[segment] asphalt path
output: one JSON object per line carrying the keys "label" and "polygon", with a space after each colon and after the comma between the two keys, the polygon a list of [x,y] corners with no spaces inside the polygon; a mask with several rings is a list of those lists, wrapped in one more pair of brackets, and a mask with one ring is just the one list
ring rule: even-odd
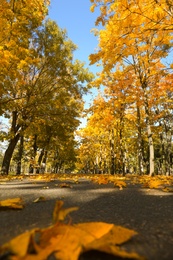
{"label": "asphalt path", "polygon": [[[61,182],[57,180],[48,182],[42,180],[38,181],[26,179],[20,180],[11,180],[0,184],[0,200],[18,197],[22,198],[25,204],[24,210],[0,210],[0,246],[14,237],[26,231],[37,227],[42,228],[46,227],[52,223],[52,214],[56,200],[64,200],[64,207],[71,207],[78,206],[80,210],[70,213],[73,223],[100,221],[110,223],[132,229],[139,233],[127,243],[123,247],[131,251],[135,251],[149,260],[173,260],[173,193],[166,193],[160,190],[141,189],[140,185],[129,185],[122,190],[113,186],[113,184],[101,185],[91,182],[85,179],[80,179],[78,184],[70,181],[64,181],[72,186],[70,188],[66,187],[62,188],[58,186]],[[45,201],[34,203],[33,201],[40,197],[44,197]],[[87,259],[93,259],[91,257]],[[100,257],[99,259],[104,259]]]}

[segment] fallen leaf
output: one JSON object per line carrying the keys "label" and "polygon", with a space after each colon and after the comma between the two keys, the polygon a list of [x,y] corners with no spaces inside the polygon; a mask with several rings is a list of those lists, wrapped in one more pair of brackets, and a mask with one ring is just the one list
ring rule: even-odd
{"label": "fallen leaf", "polygon": [[59,221],[64,221],[64,220],[69,213],[74,211],[78,210],[78,207],[73,207],[64,209],[63,207],[62,209],[62,207],[64,203],[63,201],[56,201],[55,207],[53,213],[53,223],[55,223]]}
{"label": "fallen leaf", "polygon": [[119,187],[120,190],[122,190],[124,186],[125,188],[127,186],[126,182],[117,180],[117,181],[114,182],[114,186],[117,187]]}
{"label": "fallen leaf", "polygon": [[66,183],[63,183],[58,185],[60,188],[72,188],[72,186],[71,185]]}
{"label": "fallen leaf", "polygon": [[[88,251],[93,250],[113,255],[123,259],[124,258],[136,259],[140,260],[145,259],[136,253],[130,253],[123,250],[118,246],[128,241],[132,237],[137,234],[134,230],[130,230],[126,228],[112,224],[101,222],[93,222],[76,224],[72,225],[68,225],[61,222],[55,222],[57,223],[44,229],[34,229],[23,234],[13,239],[1,247],[0,248],[0,254],[5,256],[6,253],[13,256],[9,259],[22,260],[20,259],[31,260],[36,260],[49,259],[50,256],[53,256],[53,259],[64,260],[78,260],[80,255]],[[55,207],[54,213],[56,218],[58,218],[57,215],[62,211],[63,201],[57,201]],[[64,209],[63,217],[67,215],[70,212],[74,210],[74,208],[70,208],[68,209]]]}
{"label": "fallen leaf", "polygon": [[6,243],[1,247],[0,248],[0,252],[1,254],[5,252],[6,251],[10,251],[10,253],[15,255],[19,257],[23,257],[27,254],[28,250],[30,244],[31,236],[35,231],[35,229],[28,231],[14,238],[7,243]]}
{"label": "fallen leaf", "polygon": [[9,199],[1,201],[0,202],[0,210],[3,209],[23,209],[24,207],[24,206],[23,202],[21,198],[12,198],[14,199]]}
{"label": "fallen leaf", "polygon": [[164,187],[162,190],[162,191],[167,192],[173,192],[173,188],[169,187]]}
{"label": "fallen leaf", "polygon": [[42,196],[37,198],[32,202],[36,203],[41,201],[45,201],[45,197]]}
{"label": "fallen leaf", "polygon": [[159,180],[150,180],[148,183],[147,182],[145,187],[149,187],[150,189],[157,188],[163,185],[163,181]]}
{"label": "fallen leaf", "polygon": [[100,177],[98,180],[98,184],[108,184],[108,179],[103,177]]}

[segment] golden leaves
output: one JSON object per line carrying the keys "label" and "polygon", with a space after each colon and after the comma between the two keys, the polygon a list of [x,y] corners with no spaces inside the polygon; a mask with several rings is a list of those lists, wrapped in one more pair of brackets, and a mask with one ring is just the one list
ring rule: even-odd
{"label": "golden leaves", "polygon": [[94,12],[96,5],[97,4],[93,4],[90,8],[90,11],[93,12]]}
{"label": "golden leaves", "polygon": [[169,192],[172,188],[171,188],[173,185],[173,179],[170,175],[169,177],[165,176],[158,176],[160,175],[152,177],[147,176],[143,176],[138,178],[138,181],[142,184],[142,188],[156,189],[160,189],[165,192]]}
{"label": "golden leaves", "polygon": [[12,254],[16,255],[18,258],[23,257],[27,254],[28,250],[28,247],[31,241],[32,235],[35,231],[36,230],[30,230],[32,231],[28,231],[16,237],[10,241],[6,244],[5,244],[1,247],[0,248],[0,253],[4,251],[9,250],[11,253]]}
{"label": "golden leaves", "polygon": [[8,199],[1,201],[0,202],[0,210],[5,209],[23,209],[24,207],[23,202],[21,198],[11,198],[13,199]]}
{"label": "golden leaves", "polygon": [[[131,252],[131,253],[124,251],[119,246],[127,241],[132,237],[137,234],[135,231],[119,226],[102,222],[95,222],[83,223],[71,225],[62,223],[58,221],[55,224],[44,229],[34,229],[26,232],[16,237],[7,243],[0,247],[0,253],[3,257],[8,251],[8,255],[13,255],[12,259],[18,260],[22,259],[29,260],[33,259],[37,260],[48,259],[49,255],[53,255],[55,259],[62,260],[77,260],[81,254],[89,251],[94,250],[117,256],[121,258],[140,259],[144,259],[136,253]],[[54,212],[57,216],[64,209],[61,209],[63,202],[57,200]],[[73,209],[71,208],[64,210],[67,214]]]}
{"label": "golden leaves", "polygon": [[119,187],[120,190],[124,189],[123,188],[123,187],[127,187],[127,184],[123,181],[118,181],[118,180],[114,182],[114,186],[117,187],[115,186]]}
{"label": "golden leaves", "polygon": [[145,188],[151,188],[149,189],[157,188],[163,185],[163,182],[160,180],[154,180],[152,179],[150,180],[146,183],[144,185]]}
{"label": "golden leaves", "polygon": [[78,207],[75,207],[64,209],[62,207],[64,203],[63,201],[57,201],[55,205],[55,207],[53,213],[53,223],[59,222],[60,221],[64,221],[67,215],[71,212],[78,210]]}

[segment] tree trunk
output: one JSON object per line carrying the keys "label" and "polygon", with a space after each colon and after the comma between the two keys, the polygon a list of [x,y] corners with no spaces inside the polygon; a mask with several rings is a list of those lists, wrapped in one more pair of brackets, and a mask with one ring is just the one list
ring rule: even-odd
{"label": "tree trunk", "polygon": [[47,149],[44,153],[44,155],[42,163],[42,173],[45,173],[46,167],[46,165],[48,153]]}
{"label": "tree trunk", "polygon": [[24,139],[23,134],[20,138],[20,143],[19,147],[18,156],[17,167],[16,174],[19,175],[21,174],[21,169],[22,161],[23,151]]}
{"label": "tree trunk", "polygon": [[31,156],[31,161],[29,167],[29,173],[36,173],[33,171],[36,171],[35,164],[35,159],[37,152],[37,135],[34,135],[33,151],[32,158]]}
{"label": "tree trunk", "polygon": [[18,141],[20,137],[20,133],[18,132],[21,127],[18,123],[17,125],[18,113],[17,111],[13,111],[12,114],[12,118],[10,134],[13,136],[9,141],[9,143],[8,147],[5,152],[2,164],[2,170],[1,168],[2,174],[7,174],[8,176],[10,164],[13,153]]}
{"label": "tree trunk", "polygon": [[114,152],[115,154],[114,147],[114,131],[113,128],[110,132],[110,144],[111,158],[111,163],[110,172],[112,175],[115,174],[115,157]]}
{"label": "tree trunk", "polygon": [[138,105],[137,106],[137,119],[138,135],[138,161],[139,175],[143,175],[144,171],[143,162],[143,151],[142,136],[141,121],[140,109]]}
{"label": "tree trunk", "polygon": [[143,89],[144,91],[144,102],[146,118],[147,132],[148,137],[149,151],[149,176],[153,176],[154,174],[154,147],[152,134],[150,120],[150,116],[149,109],[148,100],[146,92],[146,87],[145,85]]}
{"label": "tree trunk", "polygon": [[[166,170],[166,175],[169,176],[171,172],[171,153],[172,141],[171,126],[168,125],[168,123],[164,122],[165,128],[165,137],[166,145],[165,154]],[[165,119],[164,121],[166,121]]]}
{"label": "tree trunk", "polygon": [[10,163],[13,153],[19,139],[20,135],[19,132],[15,137],[10,140],[8,147],[5,152],[2,164],[2,174],[7,174],[8,176],[9,171]]}
{"label": "tree trunk", "polygon": [[41,166],[41,164],[44,154],[44,148],[43,148],[40,153],[38,160],[38,165]]}

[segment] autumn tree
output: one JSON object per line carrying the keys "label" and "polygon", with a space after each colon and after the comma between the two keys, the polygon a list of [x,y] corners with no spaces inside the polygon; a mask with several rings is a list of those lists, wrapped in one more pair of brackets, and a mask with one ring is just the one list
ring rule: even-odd
{"label": "autumn tree", "polygon": [[[169,10],[170,6],[165,2],[161,5],[159,1],[139,1],[135,4],[130,1],[104,1],[100,0],[96,1],[93,0],[91,10],[92,12],[96,6],[100,6],[100,13],[101,13],[96,22],[96,26],[101,22],[104,27],[99,33],[99,49],[97,53],[90,55],[91,64],[95,63],[100,61],[103,69],[97,82],[101,84],[112,75],[117,72],[116,71],[117,64],[121,71],[126,67],[134,74],[134,80],[131,85],[131,95],[135,94],[136,89],[138,89],[138,97],[141,95],[141,102],[137,97],[136,101],[138,116],[138,121],[140,117],[139,103],[145,108],[145,121],[147,129],[149,152],[150,150],[149,167],[150,165],[149,173],[151,177],[154,173],[154,145],[152,128],[153,122],[152,111],[153,113],[153,105],[152,101],[156,100],[154,97],[153,92],[159,85],[160,80],[159,76],[166,74],[166,67],[162,64],[161,59],[166,57],[169,53],[171,46],[172,35],[171,30],[172,12]],[[158,98],[161,98],[161,93],[155,92],[160,94]]]}
{"label": "autumn tree", "polygon": [[[30,39],[29,51],[30,55],[26,59],[19,62],[17,68],[17,75],[11,80],[11,84],[8,89],[8,110],[6,106],[6,112],[9,116],[11,121],[11,129],[9,133],[9,145],[5,153],[2,165],[2,169],[4,173],[8,173],[10,162],[13,152],[20,137],[24,134],[27,129],[32,128],[33,124],[40,124],[44,123],[46,119],[55,120],[59,121],[62,115],[64,119],[64,128],[68,126],[65,121],[66,119],[68,123],[68,114],[69,112],[75,121],[75,117],[79,117],[79,113],[82,96],[87,90],[86,82],[91,80],[93,76],[84,66],[84,64],[79,61],[73,61],[73,52],[75,51],[76,47],[67,36],[66,31],[59,28],[57,24],[51,20],[47,20],[43,25],[36,29],[34,34]],[[75,100],[75,109],[71,109],[72,100]],[[63,106],[60,101],[60,100],[64,101]]]}
{"label": "autumn tree", "polygon": [[5,113],[8,106],[8,102],[15,98],[7,93],[13,88],[14,79],[20,76],[17,69],[20,62],[24,62],[31,54],[30,44],[30,40],[36,28],[38,28],[42,23],[47,14],[48,10],[49,0],[42,0],[36,1],[32,0],[28,2],[29,1],[17,0],[2,0],[0,3],[0,56],[1,60],[0,75],[0,111],[1,115]]}

